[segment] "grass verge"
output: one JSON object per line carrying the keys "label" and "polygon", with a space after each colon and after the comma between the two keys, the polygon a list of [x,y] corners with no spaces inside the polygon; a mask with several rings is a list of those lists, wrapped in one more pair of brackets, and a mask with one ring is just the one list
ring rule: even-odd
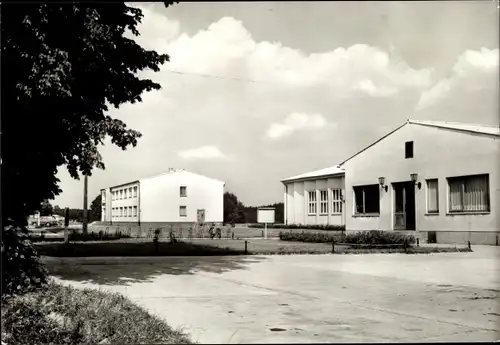
{"label": "grass verge", "polygon": [[153,344],[188,344],[192,343],[188,337],[183,332],[173,329],[164,322],[133,303],[122,295],[90,289],[82,290],[64,286],[51,282],[46,288],[2,301],[1,315],[2,341],[9,345],[44,344]]}
{"label": "grass verge", "polygon": [[154,242],[148,242],[136,243],[130,242],[86,242],[82,243],[71,243],[67,244],[61,243],[36,243],[34,246],[38,253],[43,256],[62,257],[92,257],[123,256],[204,256],[229,255],[238,255],[243,254],[243,251],[231,248],[181,242],[175,243],[169,243],[161,242],[156,249]]}
{"label": "grass verge", "polygon": [[[191,242],[183,242],[173,243],[161,242],[155,252],[155,245],[151,242],[94,242],[72,243],[66,245],[62,243],[38,243],[34,245],[40,255],[52,257],[119,257],[178,256],[212,256],[245,255],[245,240],[195,240]],[[276,255],[299,254],[327,254],[332,253],[332,244],[316,243],[310,243],[270,240],[247,241],[247,255]],[[467,247],[456,247],[410,246],[405,249],[401,246],[393,248],[389,247],[359,247],[359,245],[336,245],[334,247],[334,254],[362,254],[395,253],[420,254],[451,252],[471,252]]]}

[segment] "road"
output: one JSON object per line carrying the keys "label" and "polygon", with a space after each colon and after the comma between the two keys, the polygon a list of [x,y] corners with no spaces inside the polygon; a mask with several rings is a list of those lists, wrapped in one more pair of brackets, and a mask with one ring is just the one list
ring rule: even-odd
{"label": "road", "polygon": [[130,258],[82,258],[66,259],[44,258],[50,271],[59,282],[79,287],[102,288],[122,293],[175,327],[182,327],[191,335],[193,340],[203,343],[361,342],[472,341],[491,341],[499,339],[500,309],[500,247],[474,246],[475,252],[422,255],[397,254],[289,256]]}

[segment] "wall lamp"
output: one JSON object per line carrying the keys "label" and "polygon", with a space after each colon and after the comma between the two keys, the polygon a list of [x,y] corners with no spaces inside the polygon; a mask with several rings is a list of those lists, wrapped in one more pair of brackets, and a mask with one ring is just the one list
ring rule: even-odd
{"label": "wall lamp", "polygon": [[385,185],[385,177],[379,177],[379,183],[381,186],[385,191],[386,192],[388,191],[388,187],[389,186]]}
{"label": "wall lamp", "polygon": [[421,189],[421,182],[419,182],[417,183],[418,178],[418,174],[417,173],[413,173],[411,174],[410,175],[411,181],[415,183],[415,186],[416,184],[419,190]]}

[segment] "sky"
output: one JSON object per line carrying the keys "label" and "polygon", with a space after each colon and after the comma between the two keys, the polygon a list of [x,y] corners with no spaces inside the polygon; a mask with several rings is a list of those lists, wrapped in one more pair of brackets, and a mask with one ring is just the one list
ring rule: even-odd
{"label": "sky", "polygon": [[[227,190],[235,194],[246,205],[256,206],[283,201],[283,178],[336,165],[409,119],[463,122],[499,126],[499,16],[498,1],[380,2],[199,2],[180,3],[165,9],[162,3],[131,3],[143,10],[144,15],[136,41],[146,48],[170,54],[170,61],[162,66],[160,72],[142,71],[140,75],[162,84],[162,89],[144,94],[142,103],[126,104],[117,109],[110,107],[109,114],[144,134],[136,147],[123,151],[107,140],[100,150],[107,169],[95,169],[89,180],[89,203],[98,195],[100,189],[161,173],[171,168],[184,169],[225,181]],[[62,193],[51,203],[62,207],[83,208],[83,180],[73,180],[63,165],[58,171]]]}

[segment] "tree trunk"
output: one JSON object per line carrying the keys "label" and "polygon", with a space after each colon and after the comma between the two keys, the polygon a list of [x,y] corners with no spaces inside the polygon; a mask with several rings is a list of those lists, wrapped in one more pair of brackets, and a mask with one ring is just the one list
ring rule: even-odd
{"label": "tree trunk", "polygon": [[84,191],[83,204],[84,202],[83,209],[83,220],[82,231],[84,236],[86,236],[88,232],[87,230],[88,216],[87,204],[88,204],[87,200],[88,190],[88,176],[84,174]]}

